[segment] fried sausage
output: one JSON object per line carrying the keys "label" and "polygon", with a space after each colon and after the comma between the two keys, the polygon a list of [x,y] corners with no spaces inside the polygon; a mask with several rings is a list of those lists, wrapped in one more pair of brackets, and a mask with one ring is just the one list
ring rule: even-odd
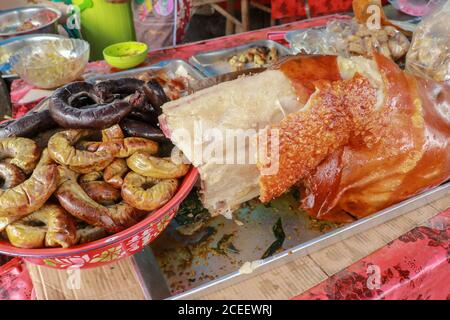
{"label": "fried sausage", "polygon": [[134,78],[121,78],[117,79],[105,80],[97,83],[93,86],[93,90],[96,96],[105,101],[113,95],[115,94],[122,95],[128,95],[132,94],[140,89],[145,83],[144,81]]}
{"label": "fried sausage", "polygon": [[88,173],[102,170],[112,162],[118,151],[115,144],[107,143],[109,142],[102,143],[102,150],[99,149],[93,152],[89,151],[77,150],[74,146],[78,140],[85,136],[90,134],[90,130],[78,130],[72,129],[56,133],[49,141],[48,146],[49,154],[57,163],[68,166],[70,169],[79,173]]}
{"label": "fried sausage", "polygon": [[144,177],[131,171],[125,178],[122,188],[122,197],[126,203],[138,209],[151,211],[159,208],[169,201],[172,198],[176,191],[178,186],[178,179],[157,179],[149,177]]}
{"label": "fried sausage", "polygon": [[0,177],[3,181],[3,183],[0,187],[2,189],[9,189],[14,187],[20,184],[25,181],[26,177],[22,170],[16,166],[10,163],[6,163],[2,162],[1,164],[0,162]]}
{"label": "fried sausage", "polygon": [[50,115],[49,110],[45,110],[40,112],[34,112],[28,113],[21,117],[17,119],[12,120],[6,123],[0,127],[0,138],[17,137],[32,137],[38,133],[52,129],[56,127],[57,125]]}
{"label": "fried sausage", "polygon": [[127,160],[127,164],[130,169],[135,172],[141,175],[146,177],[150,177],[160,179],[169,179],[178,178],[183,176],[189,171],[190,165],[182,163],[178,164],[173,163],[170,157],[162,158],[157,158],[146,152],[140,152],[133,153]]}
{"label": "fried sausage", "polygon": [[59,174],[57,166],[49,156],[47,150],[44,150],[37,166],[30,178],[26,180],[22,183],[14,187],[3,192],[0,196],[0,232],[9,224],[37,210],[44,205],[56,189],[58,185]]}
{"label": "fried sausage", "polygon": [[166,138],[163,132],[159,129],[149,124],[142,121],[135,120],[126,118],[121,121],[120,125],[123,130],[128,136],[133,137],[139,137],[148,139],[159,142],[169,142],[170,140]]}
{"label": "fried sausage", "polygon": [[122,130],[120,126],[117,124],[103,130],[102,131],[102,141],[110,141],[116,139],[124,139],[125,137]]}
{"label": "fried sausage", "polygon": [[104,181],[91,181],[89,182],[81,183],[80,185],[89,197],[96,202],[106,206],[110,205],[114,205],[116,203],[121,199],[121,195],[119,190],[115,188],[108,183]]}
{"label": "fried sausage", "polygon": [[118,138],[124,134],[119,126],[114,126],[104,130],[102,130],[102,142],[96,141],[83,141],[77,144],[81,148],[86,151],[93,152],[100,152],[105,149],[114,149],[119,151],[115,155],[115,157],[120,158],[127,158],[132,154],[138,151],[142,151],[154,154],[158,153],[158,143],[148,139],[135,137],[131,137],[122,139]]}
{"label": "fried sausage", "polygon": [[86,224],[87,223],[82,222],[83,225],[77,225],[77,243],[81,244],[84,243],[91,242],[102,238],[107,236],[109,234],[108,233],[105,229],[98,227]]}
{"label": "fried sausage", "polygon": [[158,116],[162,114],[162,111],[161,106],[165,103],[169,101],[169,99],[165,93],[164,90],[160,84],[154,79],[145,83],[143,89],[146,96],[150,102]]}
{"label": "fried sausage", "polygon": [[103,228],[109,232],[118,232],[136,223],[145,213],[145,212],[138,210],[123,202],[110,206],[104,206],[96,202],[90,198],[77,182],[76,179],[71,179],[69,178],[61,184],[55,194],[60,203],[64,209],[77,218],[89,224]]}
{"label": "fried sausage", "polygon": [[11,244],[17,247],[26,248],[59,247],[68,248],[76,243],[77,238],[75,221],[61,206],[52,204],[53,205],[45,205],[38,210],[24,218],[7,226],[6,233]]}
{"label": "fried sausage", "polygon": [[123,182],[123,178],[125,175],[129,170],[125,160],[123,159],[115,159],[109,166],[105,168],[103,175],[104,180],[108,183],[113,187],[119,189],[121,189]]}
{"label": "fried sausage", "polygon": [[0,159],[10,159],[9,163],[14,165],[21,169],[24,173],[28,174],[32,172],[36,165],[39,159],[40,151],[35,141],[27,138],[16,137],[14,138],[8,138],[0,139]]}
{"label": "fried sausage", "polygon": [[[124,138],[126,139],[109,141],[110,144],[115,144],[114,149],[120,150],[115,156],[118,158],[126,158],[137,152],[145,152],[152,155],[158,153],[158,144],[155,142],[147,139],[141,138]],[[97,150],[99,151],[109,147],[103,143],[99,146]]]}
{"label": "fried sausage", "polygon": [[92,129],[97,129],[106,128],[117,123],[129,113],[136,106],[145,103],[145,96],[141,91],[137,91],[123,99],[116,99],[109,103],[104,103],[96,104],[86,108],[77,108],[71,105],[69,101],[72,96],[81,93],[86,93],[90,96],[94,97],[98,95],[105,96],[110,94],[104,93],[99,89],[95,90],[92,84],[82,81],[78,81],[66,85],[56,90],[50,99],[49,108],[51,116],[60,126],[67,128]]}
{"label": "fried sausage", "polygon": [[90,173],[81,175],[79,178],[79,182],[80,184],[89,182],[93,181],[97,181],[102,179],[103,177],[103,172],[92,172]]}

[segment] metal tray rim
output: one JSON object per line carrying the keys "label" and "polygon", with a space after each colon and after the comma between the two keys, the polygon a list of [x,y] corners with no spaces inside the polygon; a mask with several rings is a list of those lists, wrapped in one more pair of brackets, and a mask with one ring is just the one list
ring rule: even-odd
{"label": "metal tray rim", "polygon": [[387,208],[379,212],[341,227],[316,238],[310,240],[277,254],[262,261],[260,265],[250,274],[241,274],[239,270],[179,294],[167,298],[168,300],[189,299],[189,296],[212,287],[219,287],[225,283],[230,284],[250,278],[267,269],[281,263],[285,263],[291,260],[321,249],[352,236],[360,232],[379,225],[400,216],[421,206],[430,201],[436,200],[450,194],[450,181],[439,186]]}
{"label": "metal tray rim", "polygon": [[212,64],[206,64],[202,63],[197,59],[200,57],[210,55],[216,55],[231,54],[236,51],[240,51],[256,45],[260,45],[269,44],[276,47],[277,49],[281,51],[283,55],[288,55],[292,54],[291,49],[275,41],[268,39],[263,39],[254,41],[241,45],[233,47],[216,50],[207,51],[194,55],[189,58],[189,63],[195,67],[199,70],[204,74],[209,77],[218,75],[217,73],[213,73],[208,71],[205,67]]}
{"label": "metal tray rim", "polygon": [[122,76],[126,76],[150,70],[155,70],[162,69],[172,64],[178,63],[184,65],[189,73],[197,80],[200,80],[205,78],[204,74],[196,68],[184,60],[182,59],[171,59],[169,60],[165,60],[148,66],[126,70],[108,74],[95,75],[86,79],[87,82],[94,82],[100,80],[105,80],[114,77],[114,78]]}

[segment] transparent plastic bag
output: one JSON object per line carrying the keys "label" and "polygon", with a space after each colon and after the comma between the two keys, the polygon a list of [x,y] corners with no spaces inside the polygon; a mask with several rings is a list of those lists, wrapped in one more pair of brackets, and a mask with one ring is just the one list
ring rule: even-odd
{"label": "transparent plastic bag", "polygon": [[313,54],[328,54],[335,55],[336,53],[333,47],[329,43],[327,36],[326,31],[317,28],[315,29],[307,29],[296,32],[292,36],[290,43],[294,53]]}
{"label": "transparent plastic bag", "polygon": [[288,38],[294,53],[319,54],[324,54],[337,55],[347,57],[360,55],[369,57],[374,50],[394,60],[398,60],[404,57],[410,45],[409,41],[406,36],[392,26],[384,26],[380,29],[372,30],[368,29],[365,24],[360,24],[355,20],[333,20],[329,22],[325,28],[316,28],[297,31]]}
{"label": "transparent plastic bag", "polygon": [[360,55],[369,57],[375,51],[382,54],[391,59],[397,61],[405,56],[410,45],[410,43],[406,36],[392,26],[383,26],[379,29],[369,29],[366,24],[357,23],[354,19],[350,21],[332,21],[326,26],[333,46],[336,47],[340,55],[347,56],[351,56]]}
{"label": "transparent plastic bag", "polygon": [[411,73],[421,77],[433,79],[437,81],[450,81],[450,1],[445,1],[440,7],[435,9],[427,16],[423,20],[418,26],[413,36],[411,47],[406,58],[406,70]]}
{"label": "transparent plastic bag", "polygon": [[348,53],[343,40],[354,32],[354,22],[350,20],[331,20],[325,28],[319,27],[297,31],[290,37],[289,41],[293,49],[294,53],[340,55],[347,56]]}

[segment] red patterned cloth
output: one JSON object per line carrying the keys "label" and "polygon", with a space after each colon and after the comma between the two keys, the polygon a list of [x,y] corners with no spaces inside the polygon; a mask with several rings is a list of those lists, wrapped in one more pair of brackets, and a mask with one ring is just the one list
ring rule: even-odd
{"label": "red patterned cloth", "polygon": [[352,12],[352,0],[341,0],[337,1],[321,0],[308,0],[310,11],[311,18],[314,17],[336,13]]}
{"label": "red patterned cloth", "polygon": [[[307,12],[306,7],[309,6],[309,17],[315,17],[339,13],[352,12],[352,0],[338,0],[334,1],[326,0],[308,0],[306,5],[306,0],[271,0],[272,19],[293,18],[301,19],[307,17]],[[387,0],[382,0],[383,5],[387,4]]]}
{"label": "red patterned cloth", "polygon": [[11,85],[11,91],[12,113],[13,118],[17,118],[22,116],[31,109],[39,103],[42,99],[37,100],[30,103],[23,104],[19,102],[26,94],[35,87],[27,83],[23,79],[19,79],[13,81]]}
{"label": "red patterned cloth", "polygon": [[33,285],[25,264],[20,258],[15,258],[0,267],[0,300],[27,300],[34,299]]}
{"label": "red patterned cloth", "polygon": [[396,300],[400,299],[415,300],[429,299],[438,300],[450,300],[450,208],[433,218],[425,226],[417,227],[369,256],[364,258],[342,271],[334,275],[310,290],[294,298],[301,300],[311,299],[338,300],[356,299],[360,300],[375,299],[383,299]]}
{"label": "red patterned cloth", "polygon": [[279,19],[291,17],[295,17],[302,18],[306,17],[306,10],[304,0],[272,0],[271,5],[271,14],[273,19]]}

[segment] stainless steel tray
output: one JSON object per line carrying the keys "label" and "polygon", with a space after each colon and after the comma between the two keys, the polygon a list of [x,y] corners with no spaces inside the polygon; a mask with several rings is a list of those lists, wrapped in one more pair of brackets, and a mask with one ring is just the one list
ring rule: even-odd
{"label": "stainless steel tray", "polygon": [[261,46],[269,48],[276,47],[279,55],[282,56],[290,55],[291,53],[290,49],[272,40],[261,40],[253,42],[247,44],[235,47],[213,51],[206,52],[195,55],[190,58],[188,61],[204,74],[209,77],[227,73],[234,71],[228,63],[227,59],[234,55],[255,46]]}
{"label": "stainless steel tray", "polygon": [[190,78],[195,81],[200,80],[206,77],[200,72],[183,60],[177,59],[172,60],[168,60],[157,63],[150,66],[122,71],[114,73],[108,74],[97,75],[92,77],[87,78],[86,81],[93,82],[110,79],[115,79],[125,77],[133,77],[146,72],[151,71],[164,70],[168,72],[176,75],[183,76]]}
{"label": "stainless steel tray", "polygon": [[[221,227],[207,239],[204,246],[192,250],[192,245],[205,235],[200,234],[194,237],[183,237],[176,235],[173,224],[149,247],[137,254],[133,258],[137,272],[144,290],[152,299],[188,299],[192,294],[208,289],[217,289],[245,280],[280,264],[286,263],[301,256],[306,255],[402,215],[438,199],[450,196],[450,181],[440,186],[404,201],[363,219],[342,226],[324,225],[324,231],[319,224],[318,228],[311,228],[310,221],[305,214],[291,207],[295,203],[289,194],[285,199],[279,199],[268,208],[262,205],[251,208],[251,212],[237,213],[237,218],[244,222],[244,226],[238,226],[233,220],[227,220],[222,217],[212,219],[207,227]],[[278,217],[282,218],[286,239],[283,245],[283,251],[270,257],[260,261],[260,265],[250,274],[241,274],[239,270],[243,263],[260,259],[262,253],[274,238],[271,231],[273,223]],[[239,257],[235,259],[230,253],[227,257],[211,253],[211,249],[217,246],[217,241],[225,234],[234,232],[233,245],[240,250]],[[192,251],[189,263],[189,253],[180,249],[179,242]]]}

